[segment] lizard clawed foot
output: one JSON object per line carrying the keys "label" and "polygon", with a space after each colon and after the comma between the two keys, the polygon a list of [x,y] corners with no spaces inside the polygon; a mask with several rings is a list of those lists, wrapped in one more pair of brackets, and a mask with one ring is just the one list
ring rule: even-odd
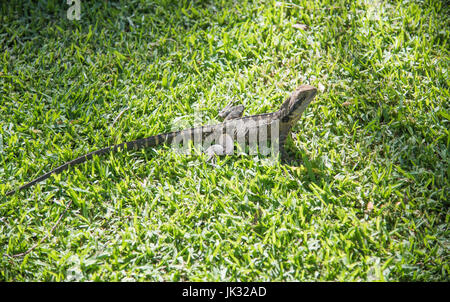
{"label": "lizard clawed foot", "polygon": [[218,167],[215,165],[216,157],[216,156],[231,155],[234,153],[234,144],[233,140],[230,136],[226,134],[222,134],[219,138],[219,144],[211,145],[211,146],[207,148],[206,152],[205,152],[207,156],[207,162],[210,162],[213,166]]}
{"label": "lizard clawed foot", "polygon": [[208,148],[205,153],[207,156],[207,157],[206,161],[216,168],[218,167],[216,164],[216,156],[219,155],[223,155],[224,153],[224,149],[222,145],[216,144],[217,145],[213,145]]}
{"label": "lizard clawed foot", "polygon": [[297,159],[286,151],[285,149],[281,149],[280,152],[281,158],[280,156],[281,162],[282,164],[291,165],[298,165],[299,163]]}

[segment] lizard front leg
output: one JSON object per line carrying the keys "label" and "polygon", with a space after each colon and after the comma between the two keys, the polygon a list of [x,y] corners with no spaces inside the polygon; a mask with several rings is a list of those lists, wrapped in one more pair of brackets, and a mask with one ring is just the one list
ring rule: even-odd
{"label": "lizard front leg", "polygon": [[298,160],[292,153],[288,153],[286,146],[287,141],[287,137],[282,137],[281,140],[279,147],[280,159],[283,164],[292,165],[296,165],[298,164]]}
{"label": "lizard front leg", "polygon": [[280,154],[280,159],[283,164],[290,164],[292,163],[294,159],[293,158],[286,150],[285,146],[280,144],[279,150]]}
{"label": "lizard front leg", "polygon": [[293,160],[292,156],[287,152],[286,147],[285,145],[288,137],[289,131],[289,129],[285,130],[286,129],[283,129],[279,139],[279,149],[280,159],[283,164],[290,164]]}

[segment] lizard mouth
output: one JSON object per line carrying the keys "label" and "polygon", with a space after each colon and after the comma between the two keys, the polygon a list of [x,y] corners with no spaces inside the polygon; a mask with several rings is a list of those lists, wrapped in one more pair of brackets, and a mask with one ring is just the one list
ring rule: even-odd
{"label": "lizard mouth", "polygon": [[317,89],[315,87],[307,85],[306,85],[299,87],[293,96],[293,102],[290,109],[291,113],[297,114],[301,114],[309,103],[310,103],[316,94],[317,93]]}

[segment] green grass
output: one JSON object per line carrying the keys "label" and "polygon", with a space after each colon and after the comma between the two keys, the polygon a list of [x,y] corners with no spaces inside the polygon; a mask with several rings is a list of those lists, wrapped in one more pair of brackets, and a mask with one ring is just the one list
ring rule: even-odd
{"label": "green grass", "polygon": [[[298,1],[294,3],[267,1],[81,1],[81,21],[68,21],[65,1],[10,1],[1,3],[0,23],[0,280],[13,281],[49,280],[250,281],[330,280],[445,281],[450,280],[449,181],[449,64],[450,8],[440,1]],[[322,89],[296,126],[288,148],[299,160],[298,166],[266,162],[262,156],[220,158],[218,170],[206,162],[206,156],[182,156],[167,147],[98,157],[14,196],[4,197],[4,193],[75,157],[112,144],[170,131],[175,118],[191,118],[199,107],[206,122],[215,118],[218,111],[232,100],[246,105],[246,115],[276,111],[286,96],[300,84],[311,84]],[[12,258],[8,256],[24,252],[48,235],[46,239],[26,256]],[[70,201],[71,205],[54,231],[50,231]],[[307,31],[292,27],[295,23],[307,24]]]}

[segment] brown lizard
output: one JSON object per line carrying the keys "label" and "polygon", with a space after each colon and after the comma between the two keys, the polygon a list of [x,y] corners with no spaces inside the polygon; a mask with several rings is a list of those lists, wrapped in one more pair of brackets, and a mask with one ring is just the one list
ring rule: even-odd
{"label": "brown lizard", "polygon": [[[218,124],[191,128],[183,130],[160,134],[128,142],[121,143],[91,152],[66,163],[46,173],[14,190],[7,192],[7,196],[11,195],[18,191],[23,190],[48,178],[53,174],[60,173],[70,167],[84,162],[93,158],[94,155],[100,155],[125,149],[138,149],[158,146],[171,143],[175,145],[181,141],[185,142],[190,140],[211,143],[206,153],[219,155],[228,154],[233,151],[235,142],[244,141],[248,142],[253,139],[258,139],[264,143],[269,142],[280,152],[282,160],[286,160],[288,156],[284,148],[284,144],[292,128],[300,118],[304,110],[313,99],[318,91],[314,86],[304,85],[299,87],[284,101],[279,110],[275,112],[242,117],[244,107],[242,105],[226,108],[218,115],[225,120]],[[216,143],[218,139],[222,143],[213,145],[214,140]],[[259,131],[264,128],[268,132]]]}

